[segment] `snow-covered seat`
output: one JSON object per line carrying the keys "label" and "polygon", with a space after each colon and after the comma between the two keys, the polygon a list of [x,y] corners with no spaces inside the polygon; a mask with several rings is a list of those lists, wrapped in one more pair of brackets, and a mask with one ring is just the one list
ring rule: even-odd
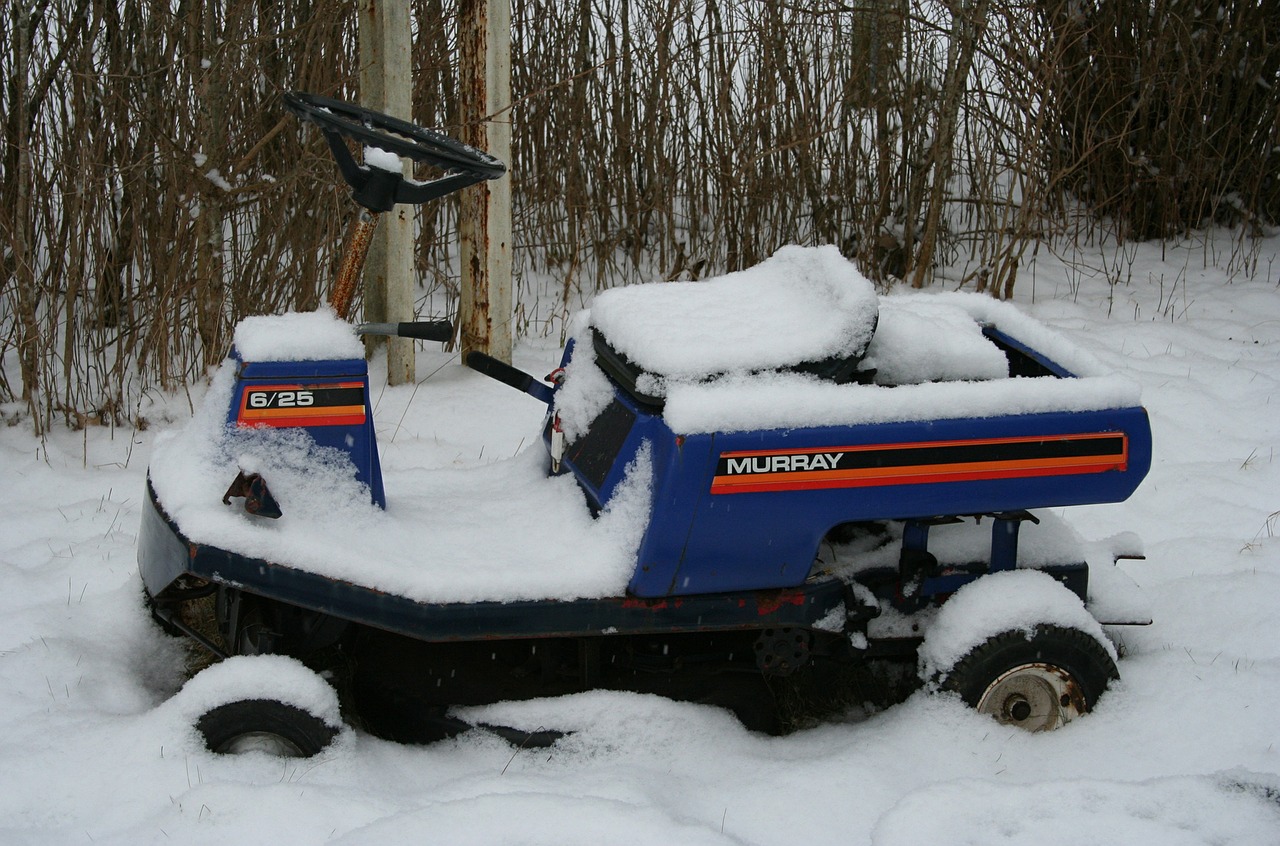
{"label": "snow-covered seat", "polygon": [[788,245],[760,265],[705,281],[656,283],[613,289],[600,293],[593,302],[590,319],[598,364],[642,401],[660,403],[667,381],[696,381],[719,375],[785,370],[812,374],[841,383],[858,379],[858,367],[875,332],[879,307],[873,285],[833,246],[809,248]]}

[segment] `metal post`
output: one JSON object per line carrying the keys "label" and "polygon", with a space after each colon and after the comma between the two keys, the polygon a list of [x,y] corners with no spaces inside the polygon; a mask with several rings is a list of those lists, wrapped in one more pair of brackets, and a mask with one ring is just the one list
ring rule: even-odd
{"label": "metal post", "polygon": [[[359,13],[360,77],[362,106],[412,122],[411,83],[411,30],[409,0],[361,0]],[[365,275],[364,318],[371,322],[408,322],[414,320],[414,222],[412,206],[399,205],[384,215],[368,254]],[[367,339],[371,351],[382,341],[387,345],[389,383],[394,385],[414,382],[414,343],[411,339],[371,336]]]}
{"label": "metal post", "polygon": [[[460,225],[462,272],[459,320],[462,352],[479,351],[510,364],[512,348],[512,224],[510,176],[496,180],[483,182],[462,192]],[[509,163],[511,150],[510,87],[511,59],[511,0],[460,0],[459,17],[461,114],[464,122],[463,140]]]}

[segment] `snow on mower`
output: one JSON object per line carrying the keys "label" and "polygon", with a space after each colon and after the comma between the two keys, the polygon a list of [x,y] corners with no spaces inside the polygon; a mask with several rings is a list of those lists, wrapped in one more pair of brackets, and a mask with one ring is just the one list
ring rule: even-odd
{"label": "snow on mower", "polygon": [[[1054,729],[1091,710],[1117,672],[1115,651],[1102,627],[1150,623],[1142,594],[1114,562],[1139,551],[1132,537],[1087,545],[1050,508],[1125,500],[1143,479],[1151,462],[1151,432],[1136,387],[1008,304],[969,294],[881,296],[834,247],[786,247],[756,267],[705,281],[640,285],[604,291],[578,319],[560,367],[543,381],[479,353],[466,364],[547,404],[540,444],[511,459],[476,469],[421,470],[402,489],[384,490],[360,330],[447,341],[453,330],[442,323],[353,326],[344,319],[372,222],[396,204],[422,202],[504,172],[494,159],[427,130],[335,101],[295,93],[287,107],[323,131],[364,214],[328,306],[314,313],[247,318],[191,425],[155,446],[139,548],[140,571],[153,613],[168,630],[189,636],[217,656],[291,656],[343,684],[346,711],[374,734],[422,742],[469,728],[449,708],[603,688],[640,691],[730,707],[750,729],[783,731],[789,697],[819,701],[844,673],[893,666],[1011,726]],[[262,671],[257,686],[212,699],[197,723],[211,749],[313,754],[337,732],[331,707],[321,714]],[[429,163],[446,175],[422,184],[379,166],[389,154]],[[356,164],[345,139],[366,146],[365,164]]]}

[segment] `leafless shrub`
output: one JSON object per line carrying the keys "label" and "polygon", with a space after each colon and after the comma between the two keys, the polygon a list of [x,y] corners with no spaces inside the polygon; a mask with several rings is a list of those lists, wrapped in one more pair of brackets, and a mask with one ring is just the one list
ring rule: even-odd
{"label": "leafless shrub", "polygon": [[[199,376],[226,350],[232,320],[242,315],[315,304],[345,213],[335,191],[316,191],[317,177],[332,168],[318,144],[280,114],[279,95],[294,86],[341,94],[349,76],[349,11],[339,4],[282,4],[245,0],[169,6],[133,0],[110,2],[13,2],[3,56],[4,171],[0,183],[0,231],[4,252],[4,347],[17,350],[20,391],[39,427],[57,415],[70,425],[127,420],[135,400],[151,386],[170,387]],[[1,399],[13,399],[16,386],[5,383]]]}
{"label": "leafless shrub", "polygon": [[[513,107],[513,155],[519,332],[562,336],[568,315],[603,286],[642,280],[696,278],[754,264],[785,243],[835,243],[876,282],[934,280],[1009,297],[1026,251],[1072,222],[1073,198],[1098,211],[1075,234],[1090,239],[1106,224],[1124,238],[1163,234],[1215,216],[1261,224],[1277,220],[1276,162],[1280,58],[1275,4],[1228,0],[1207,6],[1194,0],[803,0],[518,0],[513,7]],[[315,307],[331,274],[351,207],[320,138],[283,113],[279,97],[291,88],[356,99],[354,5],[348,0],[219,0],[159,5],[138,0],[9,0],[0,21],[0,127],[0,402],[23,401],[38,429],[59,417],[69,425],[128,421],[142,393],[199,378],[225,351],[233,325],[246,314]],[[457,131],[456,8],[452,0],[414,0],[415,121]],[[457,304],[456,205],[452,200],[418,211],[421,301],[453,313]],[[1256,266],[1256,255],[1242,249],[1232,266]]]}
{"label": "leafless shrub", "polygon": [[1212,221],[1257,225],[1280,223],[1280,36],[1280,4],[1250,0],[1085,0],[1044,0],[1050,50],[1059,57],[1047,105],[1061,140],[1054,162],[1065,186],[1115,227],[1118,238],[1143,240],[1177,235]]}

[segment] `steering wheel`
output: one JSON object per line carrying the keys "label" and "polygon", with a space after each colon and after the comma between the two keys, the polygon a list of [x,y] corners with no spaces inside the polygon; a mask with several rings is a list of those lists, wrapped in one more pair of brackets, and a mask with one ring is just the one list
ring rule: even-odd
{"label": "steering wheel", "polygon": [[[353,189],[353,199],[375,213],[389,211],[398,203],[420,204],[481,181],[499,178],[507,171],[505,165],[496,158],[444,135],[387,115],[337,100],[301,92],[290,92],[285,95],[284,104],[292,113],[322,130],[344,178]],[[443,169],[447,175],[424,183],[405,179],[401,173],[356,163],[343,138]]]}

